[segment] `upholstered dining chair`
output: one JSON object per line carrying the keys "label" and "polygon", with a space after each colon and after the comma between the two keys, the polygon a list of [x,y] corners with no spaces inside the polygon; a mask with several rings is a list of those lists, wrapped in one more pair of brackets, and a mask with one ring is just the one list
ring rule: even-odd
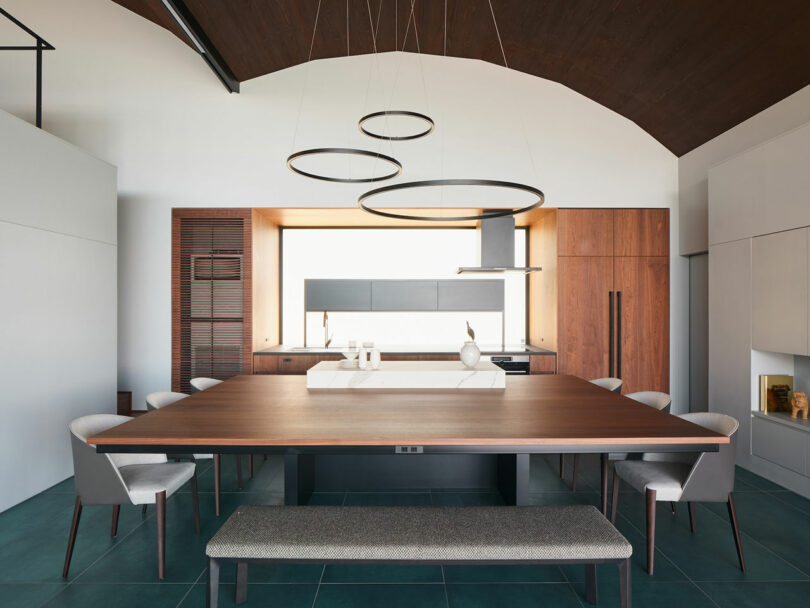
{"label": "upholstered dining chair", "polygon": [[202,377],[198,377],[190,380],[190,383],[193,389],[197,392],[202,391],[206,389],[214,386],[223,382],[224,381],[212,378]]}
{"label": "upholstered dining chair", "polygon": [[[183,454],[169,454],[168,457],[175,459],[191,459],[195,461],[200,460],[213,459],[215,483],[215,514],[220,516],[221,506],[220,472],[221,460],[219,454]],[[149,411],[156,410],[181,400],[189,396],[185,393],[166,391],[152,392],[146,396],[146,406]],[[237,482],[240,490],[243,486],[241,457],[237,455],[236,459],[237,469]],[[146,509],[144,505],[144,514]]]}
{"label": "upholstered dining chair", "polygon": [[62,577],[67,578],[83,506],[94,505],[112,505],[111,537],[117,535],[118,518],[121,504],[143,505],[156,504],[158,563],[158,577],[162,580],[165,576],[165,547],[166,499],[191,480],[192,501],[196,532],[200,534],[196,470],[196,464],[187,462],[168,462],[164,454],[111,454],[97,453],[96,448],[87,443],[87,438],[129,421],[131,417],[108,414],[88,415],[74,420],[69,425],[75,477],[76,497]]}
{"label": "upholstered dining chair", "polygon": [[746,570],[733,497],[736,435],[739,426],[737,420],[727,415],[705,412],[700,413],[682,414],[680,418],[729,437],[730,444],[720,445],[719,452],[689,453],[657,453],[645,454],[642,460],[625,460],[614,463],[614,471],[611,521],[615,523],[620,486],[622,480],[646,496],[647,572],[652,576],[654,568],[655,527],[656,501],[688,502],[691,532],[696,533],[694,502],[726,502],[741,571]]}

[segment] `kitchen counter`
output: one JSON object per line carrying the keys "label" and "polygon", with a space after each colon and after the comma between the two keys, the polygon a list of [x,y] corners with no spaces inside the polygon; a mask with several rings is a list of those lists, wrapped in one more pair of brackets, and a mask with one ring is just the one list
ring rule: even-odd
{"label": "kitchen counter", "polygon": [[[384,345],[376,346],[384,355],[458,355],[461,344],[457,346],[432,345],[428,346],[411,345],[407,346],[399,345]],[[278,345],[254,352],[253,355],[339,355],[347,349],[346,347],[294,347]],[[557,355],[554,351],[549,350],[530,345],[521,346],[517,345],[479,345],[482,355],[488,356],[493,355],[531,356],[544,355]]]}

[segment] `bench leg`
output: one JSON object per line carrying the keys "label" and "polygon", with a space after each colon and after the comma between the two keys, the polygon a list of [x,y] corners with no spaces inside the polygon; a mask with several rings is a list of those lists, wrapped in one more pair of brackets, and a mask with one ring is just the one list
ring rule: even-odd
{"label": "bench leg", "polygon": [[589,564],[585,566],[586,599],[589,604],[598,604],[598,593],[597,570],[597,566],[594,564]]}
{"label": "bench leg", "polygon": [[248,566],[247,562],[238,562],[237,565],[236,579],[235,602],[236,606],[243,603],[247,600],[247,594]]}
{"label": "bench leg", "polygon": [[217,608],[218,604],[219,580],[219,576],[220,564],[213,558],[209,558],[208,577],[207,593],[206,597],[207,599],[206,604],[207,608]]}
{"label": "bench leg", "polygon": [[632,602],[631,575],[631,559],[629,558],[619,563],[618,567],[619,573],[619,581],[620,603],[620,608],[631,608]]}

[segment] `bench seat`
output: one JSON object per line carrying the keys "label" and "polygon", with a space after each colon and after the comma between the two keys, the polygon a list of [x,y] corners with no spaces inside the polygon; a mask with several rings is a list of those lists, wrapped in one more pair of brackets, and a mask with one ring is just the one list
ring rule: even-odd
{"label": "bench seat", "polygon": [[387,563],[496,564],[534,563],[587,563],[588,600],[596,600],[595,563],[619,562],[624,606],[629,604],[629,568],[632,546],[595,507],[587,505],[566,506],[482,507],[346,507],[240,506],[208,543],[206,553],[209,558],[209,606],[216,606],[219,564],[223,561],[234,561],[239,565],[237,576],[237,602],[246,596],[247,562]]}

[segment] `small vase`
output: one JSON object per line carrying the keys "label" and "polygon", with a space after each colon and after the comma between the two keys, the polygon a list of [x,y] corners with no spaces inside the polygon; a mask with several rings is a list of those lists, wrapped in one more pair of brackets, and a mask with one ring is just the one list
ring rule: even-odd
{"label": "small vase", "polygon": [[460,357],[463,364],[470,369],[474,368],[480,359],[480,350],[474,341],[466,341],[460,350]]}
{"label": "small vase", "polygon": [[381,358],[381,353],[379,349],[374,348],[370,352],[370,356],[369,361],[371,366],[373,370],[378,370],[380,366]]}

